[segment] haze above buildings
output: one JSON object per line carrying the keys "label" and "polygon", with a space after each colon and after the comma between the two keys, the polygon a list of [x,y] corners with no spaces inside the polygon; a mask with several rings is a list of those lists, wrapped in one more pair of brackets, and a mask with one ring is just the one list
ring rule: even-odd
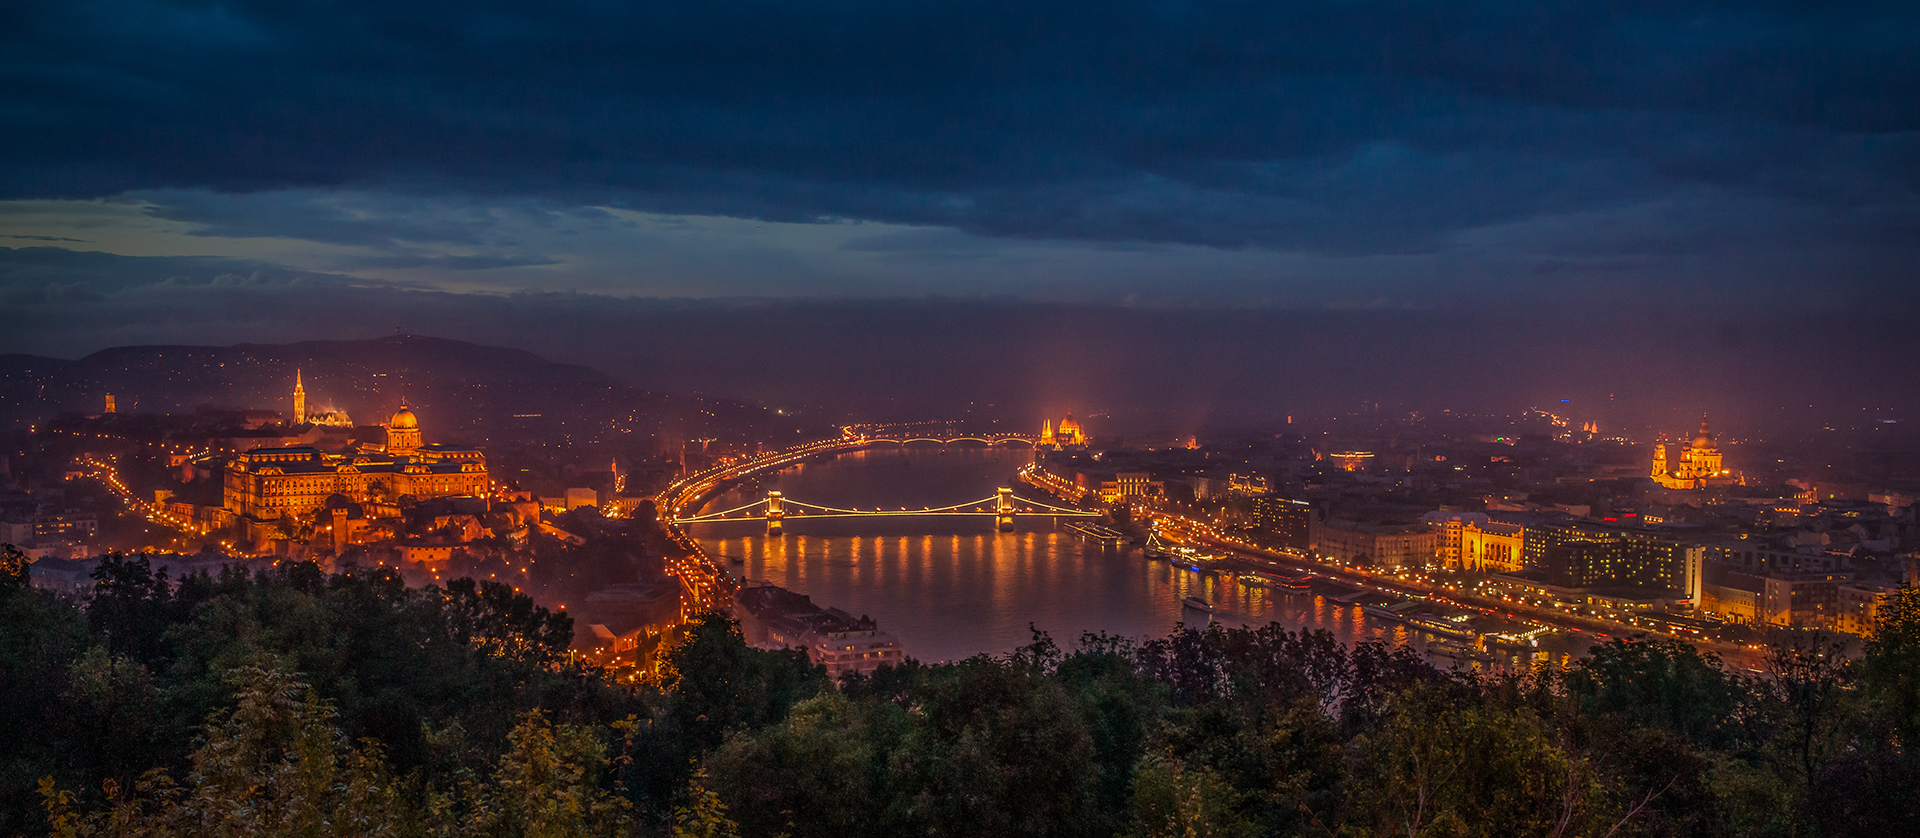
{"label": "haze above buildings", "polygon": [[504,4],[349,4],[318,11],[154,1],[23,8],[10,16],[0,98],[0,350],[74,358],[110,346],[375,337],[401,330],[519,348],[597,367],[639,386],[879,412],[949,414],[971,402],[1251,421],[1311,409],[1519,409],[1551,398],[1618,399],[1664,423],[1711,410],[1732,428],[1761,425],[1794,403],[1843,414],[1912,404],[1914,339],[1920,69],[1909,46],[1916,13],[1900,3],[1805,11],[1743,4],[1569,5],[1523,15],[1502,4],[1105,4],[711,4],[675,9],[584,3],[558,13]]}

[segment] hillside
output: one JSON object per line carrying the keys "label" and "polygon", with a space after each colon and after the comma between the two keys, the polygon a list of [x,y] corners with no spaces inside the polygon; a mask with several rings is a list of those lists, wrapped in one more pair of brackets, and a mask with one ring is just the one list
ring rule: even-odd
{"label": "hillside", "polygon": [[565,447],[611,445],[623,450],[663,449],[683,439],[707,437],[772,443],[793,438],[799,427],[770,410],[712,398],[645,391],[585,366],[556,363],[524,351],[421,336],[401,335],[370,340],[204,346],[145,346],[112,348],[73,361],[18,354],[0,356],[0,427],[23,427],[65,412],[99,413],[108,392],[115,396],[119,413],[185,413],[205,408],[290,410],[295,369],[301,370],[310,411],[325,408],[349,412],[356,424],[376,424],[397,409],[403,397],[418,416],[430,440],[482,445],[533,443]]}

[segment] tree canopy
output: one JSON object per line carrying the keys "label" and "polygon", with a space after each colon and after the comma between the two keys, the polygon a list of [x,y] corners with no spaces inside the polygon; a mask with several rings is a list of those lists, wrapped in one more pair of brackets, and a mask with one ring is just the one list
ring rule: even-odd
{"label": "tree canopy", "polygon": [[303,563],[170,578],[137,555],[103,561],[87,596],[63,597],[29,587],[3,556],[0,573],[0,834],[112,835],[779,836],[1655,836],[1917,834],[1915,735],[1920,721],[1920,595],[1906,589],[1890,600],[1863,657],[1850,658],[1808,634],[1778,637],[1764,673],[1739,673],[1687,644],[1638,637],[1605,643],[1570,668],[1488,673],[1438,669],[1402,646],[1339,643],[1327,632],[1188,626],[1145,642],[1091,634],[1064,646],[1042,633],[1014,652],[934,666],[914,662],[833,682],[801,652],[751,649],[728,617],[704,614],[675,636],[658,686],[620,684],[568,655],[572,622],[502,585],[460,579],[440,587],[409,587],[388,570],[328,572]]}

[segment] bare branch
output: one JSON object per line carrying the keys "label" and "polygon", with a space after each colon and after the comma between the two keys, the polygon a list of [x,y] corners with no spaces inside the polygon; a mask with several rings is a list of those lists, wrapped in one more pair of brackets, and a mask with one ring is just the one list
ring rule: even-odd
{"label": "bare branch", "polygon": [[1680,779],[1677,773],[1666,785],[1659,789],[1651,792],[1637,805],[1624,816],[1606,832],[1602,838],[1609,838],[1624,825],[1647,806],[1654,799],[1672,787]]}

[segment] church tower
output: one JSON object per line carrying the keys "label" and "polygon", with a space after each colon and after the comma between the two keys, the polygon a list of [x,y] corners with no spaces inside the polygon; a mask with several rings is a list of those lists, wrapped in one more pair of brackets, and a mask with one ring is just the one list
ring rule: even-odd
{"label": "church tower", "polygon": [[296,368],[296,382],[293,392],[293,413],[289,425],[297,425],[306,421],[306,397],[301,378],[301,371]]}

